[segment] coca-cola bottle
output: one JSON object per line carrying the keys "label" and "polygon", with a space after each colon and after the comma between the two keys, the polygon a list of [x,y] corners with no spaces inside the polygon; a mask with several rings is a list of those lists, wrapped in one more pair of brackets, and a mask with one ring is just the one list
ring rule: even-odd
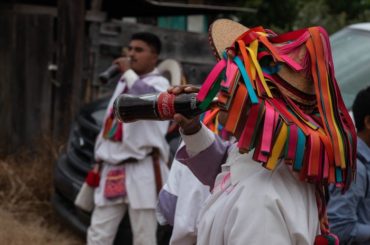
{"label": "coca-cola bottle", "polygon": [[120,72],[119,66],[116,64],[112,64],[111,66],[106,69],[106,70],[99,74],[99,76],[98,76],[101,82],[101,83],[105,84],[112,78],[119,74]]}
{"label": "coca-cola bottle", "polygon": [[138,120],[168,120],[172,119],[175,113],[179,113],[186,117],[191,118],[204,112],[199,107],[200,102],[197,99],[197,93],[185,93],[176,95],[165,92],[161,93],[138,95],[121,94],[117,97],[114,103],[114,111],[116,118],[122,122],[130,122]]}

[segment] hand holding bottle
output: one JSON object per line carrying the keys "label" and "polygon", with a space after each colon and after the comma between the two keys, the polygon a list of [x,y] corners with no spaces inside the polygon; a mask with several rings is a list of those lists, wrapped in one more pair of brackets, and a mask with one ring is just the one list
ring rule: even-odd
{"label": "hand holding bottle", "polygon": [[200,103],[197,99],[197,93],[200,89],[195,86],[185,85],[172,87],[165,92],[140,95],[120,94],[116,99],[113,106],[115,116],[119,121],[127,123],[139,120],[175,120],[182,129],[184,134],[193,134],[199,131],[201,127],[201,124],[199,120],[199,115],[206,110],[199,108]]}
{"label": "hand holding bottle", "polygon": [[[176,113],[173,118],[180,127],[185,135],[189,135],[194,134],[200,130],[201,129],[201,125],[199,117],[199,115],[195,117],[191,118],[188,118],[183,115],[179,113]],[[167,91],[168,93],[176,95],[184,93],[197,93],[199,92],[199,88],[195,86],[189,85],[182,85],[180,86],[170,87]]]}
{"label": "hand holding bottle", "polygon": [[131,68],[131,64],[130,61],[131,61],[130,57],[122,57],[115,59],[113,62],[113,64],[117,65],[121,73],[123,73],[127,71],[127,70]]}
{"label": "hand holding bottle", "polygon": [[99,78],[101,82],[102,83],[104,84],[108,83],[109,80],[119,74],[120,70],[118,66],[119,65],[113,64],[111,66],[106,69],[106,70],[99,74]]}
{"label": "hand holding bottle", "polygon": [[130,62],[130,58],[128,57],[120,57],[113,61],[112,65],[109,67],[103,72],[99,74],[99,78],[102,83],[105,84],[112,78],[119,74],[119,73],[123,73],[131,67]]}

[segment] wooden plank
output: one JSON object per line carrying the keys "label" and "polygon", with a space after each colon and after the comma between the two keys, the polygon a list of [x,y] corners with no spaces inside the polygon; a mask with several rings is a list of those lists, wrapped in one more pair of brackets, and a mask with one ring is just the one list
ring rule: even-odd
{"label": "wooden plank", "polygon": [[11,4],[13,5],[5,4],[0,4],[0,12],[4,13],[4,12],[16,14],[25,14],[42,15],[46,15],[56,17],[57,15],[57,8],[55,7],[44,6],[40,5],[28,4]]}
{"label": "wooden plank", "polygon": [[85,20],[91,22],[104,22],[107,18],[107,16],[105,12],[96,11],[92,10],[93,11],[86,11],[86,13]]}
{"label": "wooden plank", "polygon": [[12,82],[13,60],[12,51],[14,48],[14,34],[13,30],[14,22],[14,17],[9,15],[0,15],[0,59],[0,75],[1,73],[0,82],[0,154],[2,155],[8,152],[9,149],[15,139],[14,135],[13,121],[12,112],[13,100],[12,100],[14,93],[13,89],[15,88],[13,80]]}
{"label": "wooden plank", "polygon": [[25,108],[29,108],[27,116],[27,122],[25,127],[26,133],[30,137],[29,142],[36,136],[39,137],[43,134],[50,133],[51,125],[51,111],[52,97],[51,93],[52,85],[50,79],[50,74],[48,70],[48,65],[52,59],[53,49],[53,17],[49,15],[18,15],[18,17],[23,24],[25,28],[21,33],[18,29],[18,35],[19,45],[23,45],[25,50],[22,54],[18,52],[17,57],[23,57],[20,59],[24,60],[25,64],[23,68],[25,77],[21,78],[25,83]]}
{"label": "wooden plank", "polygon": [[[10,14],[27,14],[42,15],[46,15],[51,16],[57,18],[58,12],[56,7],[38,5],[30,4],[12,4],[12,5],[0,3],[0,13],[3,14],[5,13]],[[101,6],[101,2],[98,1],[93,5],[91,10],[86,11],[85,20],[91,22],[104,22],[107,18],[107,14],[104,12],[100,11]]]}
{"label": "wooden plank", "polygon": [[51,92],[51,86],[48,75],[47,67],[52,51],[52,33],[53,17],[45,15],[25,15],[7,14],[0,17],[0,34],[2,37],[0,44],[0,71],[3,78],[0,82],[1,88],[1,104],[5,106],[0,112],[0,117],[3,119],[0,128],[0,144],[5,147],[3,150],[7,152],[11,152],[22,146],[36,146],[33,142],[44,134],[50,132]]}
{"label": "wooden plank", "polygon": [[84,60],[83,57],[85,45],[85,35],[84,24],[85,8],[84,1],[78,1],[60,0],[58,3],[58,34],[57,57],[57,63],[58,67],[57,76],[57,80],[60,84],[60,86],[55,93],[55,103],[53,109],[55,113],[53,120],[53,133],[54,137],[64,139],[68,136],[69,129],[80,107],[82,99],[84,95],[84,91],[82,91],[82,78],[83,64]]}

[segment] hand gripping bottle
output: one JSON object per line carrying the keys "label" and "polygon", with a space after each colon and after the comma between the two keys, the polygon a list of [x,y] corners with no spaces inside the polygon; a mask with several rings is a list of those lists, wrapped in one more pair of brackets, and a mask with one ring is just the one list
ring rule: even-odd
{"label": "hand gripping bottle", "polygon": [[204,112],[199,107],[200,103],[197,99],[197,93],[186,93],[175,95],[164,92],[152,94],[138,95],[121,94],[117,97],[114,103],[114,111],[116,118],[122,122],[132,122],[138,120],[172,120],[175,113],[179,113],[188,118],[194,117]]}

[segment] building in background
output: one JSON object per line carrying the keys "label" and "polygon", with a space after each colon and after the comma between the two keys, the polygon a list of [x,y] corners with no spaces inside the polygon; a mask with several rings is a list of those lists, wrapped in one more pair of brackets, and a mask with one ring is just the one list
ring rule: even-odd
{"label": "building in background", "polygon": [[[249,9],[232,6],[226,1],[170,1],[138,0],[127,3],[127,1],[101,0],[70,1],[65,0],[3,0],[0,4],[0,64],[1,70],[0,89],[0,154],[12,153],[23,146],[30,147],[37,146],[34,142],[47,134],[59,142],[66,140],[72,123],[81,107],[85,104],[98,98],[103,90],[97,80],[98,74],[109,64],[112,57],[120,54],[125,38],[130,35],[125,28],[127,19],[143,29],[154,26],[165,33],[165,30],[175,30],[183,33],[187,33],[199,43],[213,18],[220,16],[229,17],[240,11],[254,12]],[[178,60],[184,59],[184,66],[189,78],[197,74],[204,64],[208,63],[206,55],[201,63],[191,57],[196,51],[191,48],[185,54],[178,51],[182,43],[192,45],[184,35],[181,40],[167,43],[168,56]],[[196,78],[191,81],[201,81],[203,78]],[[196,48],[208,48],[206,44]],[[199,33],[199,41],[194,33]]]}

